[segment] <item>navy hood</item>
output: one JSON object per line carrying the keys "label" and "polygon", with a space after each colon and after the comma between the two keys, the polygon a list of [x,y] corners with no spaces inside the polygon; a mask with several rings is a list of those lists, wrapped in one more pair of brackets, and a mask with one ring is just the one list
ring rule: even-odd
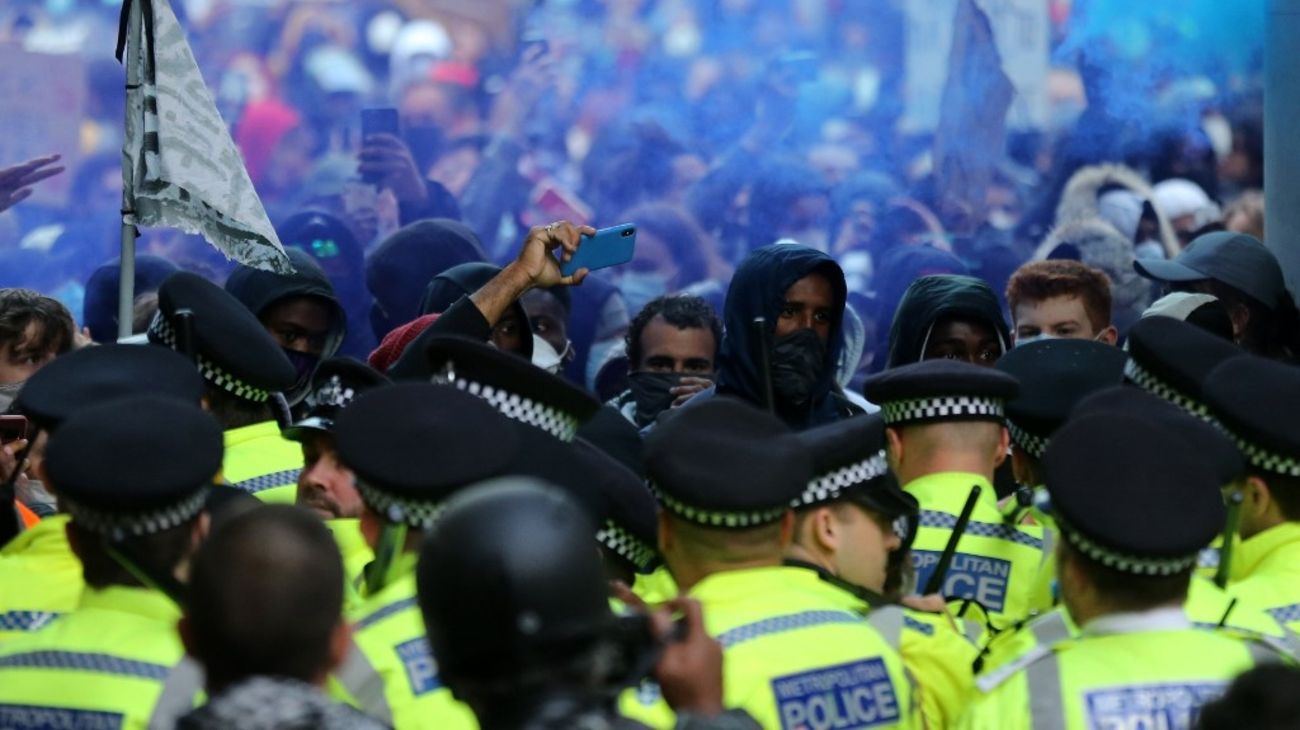
{"label": "navy hood", "polygon": [[895,312],[889,338],[888,368],[920,362],[926,341],[934,324],[942,319],[953,318],[983,322],[993,328],[1001,343],[1004,354],[1010,346],[1009,328],[1004,319],[998,297],[986,282],[969,276],[944,274],[920,277],[910,285]]}
{"label": "navy hood", "polygon": [[756,405],[763,402],[762,374],[760,364],[760,344],[751,324],[756,317],[765,317],[768,336],[774,341],[776,324],[785,300],[784,295],[791,285],[812,273],[821,273],[830,281],[834,297],[833,318],[824,366],[814,389],[810,412],[790,427],[800,429],[839,418],[835,377],[836,365],[843,346],[842,326],[847,293],[843,270],[830,256],[815,249],[796,244],[775,244],[755,249],[737,268],[727,293],[724,309],[725,332],[719,353],[718,393],[738,396]]}

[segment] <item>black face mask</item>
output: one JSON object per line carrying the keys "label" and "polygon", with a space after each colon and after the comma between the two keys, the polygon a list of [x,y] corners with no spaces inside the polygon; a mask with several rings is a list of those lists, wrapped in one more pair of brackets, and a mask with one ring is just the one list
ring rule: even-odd
{"label": "black face mask", "polygon": [[644,426],[652,422],[658,415],[672,406],[675,396],[668,391],[681,383],[682,374],[639,371],[628,374],[629,386],[636,404],[636,414],[639,425]]}
{"label": "black face mask", "polygon": [[321,359],[319,356],[286,348],[281,348],[295,369],[296,377],[292,390],[297,390],[308,383]]}
{"label": "black face mask", "polygon": [[778,402],[788,406],[804,407],[812,400],[814,388],[823,374],[826,357],[826,347],[812,329],[802,329],[776,340],[772,350],[771,357],[772,383]]}

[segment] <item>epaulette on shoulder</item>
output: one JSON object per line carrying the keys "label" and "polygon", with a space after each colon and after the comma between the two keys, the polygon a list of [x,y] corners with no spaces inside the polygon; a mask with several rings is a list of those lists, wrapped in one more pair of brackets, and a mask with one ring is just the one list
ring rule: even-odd
{"label": "epaulette on shoulder", "polygon": [[[1221,626],[1197,623],[1196,628],[1207,630],[1245,642],[1250,645],[1258,663],[1265,663],[1269,661],[1284,661],[1288,663],[1300,663],[1300,635],[1282,626],[1282,635],[1278,636],[1252,630],[1237,626]],[[1263,651],[1277,656],[1272,657],[1262,653]]]}
{"label": "epaulette on shoulder", "polygon": [[1036,642],[1032,648],[1014,660],[988,673],[976,678],[975,683],[979,691],[988,694],[1016,674],[1042,659],[1053,654],[1074,637],[1064,614],[1058,611],[1053,611],[1025,625],[1020,631],[1032,634]]}

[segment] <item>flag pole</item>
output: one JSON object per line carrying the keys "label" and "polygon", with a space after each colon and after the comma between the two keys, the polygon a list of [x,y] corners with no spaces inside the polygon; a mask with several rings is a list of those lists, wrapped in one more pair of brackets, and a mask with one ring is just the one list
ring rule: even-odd
{"label": "flag pole", "polygon": [[[135,170],[126,170],[132,158],[123,153],[123,195],[118,312],[118,340],[132,336],[135,280],[135,255],[137,230],[133,222],[128,222],[128,218],[134,219],[134,209],[133,190]],[[129,117],[131,112],[130,95],[141,94],[141,70],[138,63],[139,43],[144,42],[141,31],[142,11],[139,0],[122,0],[130,5],[127,36],[136,40],[136,54],[125,55],[127,100],[124,114]],[[130,119],[124,121],[129,129]]]}

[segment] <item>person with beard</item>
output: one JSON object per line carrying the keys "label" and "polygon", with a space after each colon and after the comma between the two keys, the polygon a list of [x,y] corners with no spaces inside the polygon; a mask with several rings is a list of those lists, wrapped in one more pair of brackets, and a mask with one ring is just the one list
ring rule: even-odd
{"label": "person with beard", "polygon": [[639,428],[647,427],[662,412],[682,404],[699,392],[711,386],[716,367],[718,344],[722,338],[722,323],[706,301],[695,296],[676,295],[659,297],[649,302],[632,322],[625,340],[630,370],[628,378],[629,388],[608,403]]}
{"label": "person with beard", "polygon": [[365,567],[374,557],[360,532],[359,523],[363,507],[356,485],[356,476],[339,458],[334,438],[334,419],[363,392],[390,384],[390,380],[366,365],[348,358],[335,358],[322,362],[312,379],[310,392],[304,402],[306,410],[302,418],[283,431],[284,438],[301,444],[304,464],[297,481],[296,504],[317,514],[333,534],[344,561],[346,597],[349,607],[359,602],[355,586]]}
{"label": "person with beard", "polygon": [[[791,428],[799,430],[846,418],[862,411],[848,400],[835,381],[836,365],[843,343],[842,324],[847,295],[843,271],[828,254],[794,243],[780,243],[755,249],[738,267],[727,294],[723,318],[725,330],[719,353],[717,385],[713,391],[704,391],[696,398],[706,398],[713,394],[732,396],[763,408],[767,407]],[[770,361],[771,387],[775,402],[766,404],[763,360]],[[758,317],[764,320],[764,335],[760,338],[755,328]],[[772,343],[764,354],[764,339]]]}
{"label": "person with beard", "polygon": [[298,475],[303,465],[300,447],[282,436],[277,403],[282,391],[294,386],[296,371],[281,347],[256,317],[228,292],[196,274],[181,271],[166,279],[158,290],[159,309],[147,331],[148,342],[189,355],[205,380],[204,406],[226,431],[222,477],[236,488],[270,502],[293,503]]}
{"label": "person with beard", "polygon": [[292,408],[298,406],[306,396],[311,385],[312,374],[320,362],[336,354],[346,335],[346,314],[335,293],[331,283],[313,257],[299,249],[290,248],[285,250],[297,273],[281,274],[245,266],[238,267],[227,279],[225,289],[253,313],[279,345],[294,367],[296,380],[284,394]]}

